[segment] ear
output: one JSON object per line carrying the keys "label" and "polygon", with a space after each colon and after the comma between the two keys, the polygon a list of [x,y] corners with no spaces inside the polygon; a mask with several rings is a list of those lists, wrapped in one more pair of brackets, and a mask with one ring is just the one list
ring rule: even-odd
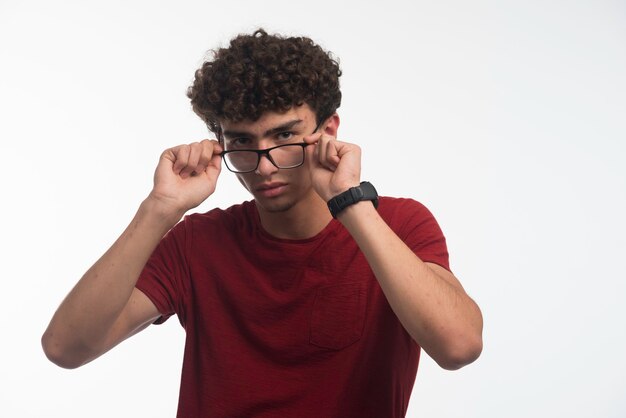
{"label": "ear", "polygon": [[329,117],[325,122],[324,121],[322,126],[323,126],[322,130],[325,134],[330,135],[337,138],[337,134],[340,122],[340,119],[337,113],[335,113]]}

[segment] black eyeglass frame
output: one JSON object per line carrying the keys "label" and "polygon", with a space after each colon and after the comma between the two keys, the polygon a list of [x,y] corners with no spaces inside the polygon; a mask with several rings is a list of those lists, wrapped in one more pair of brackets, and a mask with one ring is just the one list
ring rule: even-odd
{"label": "black eyeglass frame", "polygon": [[[295,143],[283,144],[261,150],[253,149],[248,149],[226,150],[222,151],[220,155],[229,171],[238,174],[243,174],[253,172],[257,170],[263,155],[265,155],[270,162],[278,169],[291,169],[299,167],[304,164],[305,156],[305,152],[304,150],[309,144],[302,142],[300,143]],[[271,158],[270,152],[278,148],[286,147],[289,146],[297,146],[302,147],[302,161],[296,165],[285,167],[281,167]],[[255,152],[257,155],[257,162],[253,169],[242,171],[235,170],[230,167],[224,155],[234,152],[243,152]],[[315,134],[322,124],[325,118],[318,123],[311,135]],[[223,140],[220,129],[218,136]]]}

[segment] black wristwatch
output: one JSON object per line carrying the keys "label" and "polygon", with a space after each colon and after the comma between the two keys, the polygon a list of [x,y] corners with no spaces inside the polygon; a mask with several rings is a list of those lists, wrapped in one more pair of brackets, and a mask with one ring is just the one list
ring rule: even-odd
{"label": "black wristwatch", "polygon": [[372,184],[365,181],[366,182],[361,182],[359,186],[353,187],[342,193],[334,197],[327,202],[329,209],[334,219],[339,213],[347,207],[361,201],[370,200],[376,209],[378,206],[378,195],[376,190]]}

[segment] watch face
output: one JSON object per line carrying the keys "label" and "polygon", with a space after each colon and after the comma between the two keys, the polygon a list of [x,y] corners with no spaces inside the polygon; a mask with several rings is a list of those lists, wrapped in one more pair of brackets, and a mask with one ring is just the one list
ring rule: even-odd
{"label": "watch face", "polygon": [[376,190],[372,184],[368,182],[362,182],[360,186],[358,187],[362,190],[363,196],[364,197],[360,200],[372,200],[377,199],[378,195]]}

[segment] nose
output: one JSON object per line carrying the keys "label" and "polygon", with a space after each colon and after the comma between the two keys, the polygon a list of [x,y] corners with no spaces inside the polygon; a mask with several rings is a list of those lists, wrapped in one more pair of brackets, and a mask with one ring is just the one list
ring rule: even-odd
{"label": "nose", "polygon": [[270,160],[268,154],[263,154],[261,157],[255,173],[264,177],[266,177],[278,171],[278,169]]}

